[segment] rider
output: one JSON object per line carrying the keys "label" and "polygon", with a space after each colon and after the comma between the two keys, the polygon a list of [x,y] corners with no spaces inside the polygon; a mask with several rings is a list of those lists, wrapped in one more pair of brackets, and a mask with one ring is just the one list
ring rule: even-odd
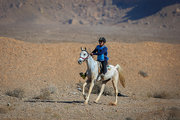
{"label": "rider", "polygon": [[102,66],[101,75],[102,78],[104,78],[104,76],[107,71],[107,66],[109,58],[107,57],[108,51],[107,53],[108,48],[105,46],[106,40],[104,37],[100,37],[99,40],[99,45],[95,46],[97,47],[92,51],[93,52],[89,54],[92,55],[90,56],[97,55],[97,61],[101,62]]}

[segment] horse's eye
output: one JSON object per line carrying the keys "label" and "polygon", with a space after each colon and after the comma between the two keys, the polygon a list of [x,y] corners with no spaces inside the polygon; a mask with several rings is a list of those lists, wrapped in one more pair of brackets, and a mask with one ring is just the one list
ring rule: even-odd
{"label": "horse's eye", "polygon": [[85,53],[84,56],[86,55]]}

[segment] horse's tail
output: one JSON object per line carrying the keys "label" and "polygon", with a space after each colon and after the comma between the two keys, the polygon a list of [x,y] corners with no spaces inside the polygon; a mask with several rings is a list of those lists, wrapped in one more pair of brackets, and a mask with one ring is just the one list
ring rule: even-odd
{"label": "horse's tail", "polygon": [[125,79],[122,73],[123,70],[122,69],[118,63],[115,67],[118,71],[119,73],[119,78],[120,82],[125,89]]}

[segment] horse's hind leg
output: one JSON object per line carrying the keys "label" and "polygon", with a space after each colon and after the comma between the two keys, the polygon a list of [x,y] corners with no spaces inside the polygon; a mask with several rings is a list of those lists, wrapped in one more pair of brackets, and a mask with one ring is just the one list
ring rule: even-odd
{"label": "horse's hind leg", "polygon": [[103,83],[101,87],[100,93],[99,94],[96,100],[95,101],[96,104],[99,100],[103,92],[105,87],[105,83]]}
{"label": "horse's hind leg", "polygon": [[117,101],[118,89],[118,85],[117,87],[118,83],[118,78],[116,76],[114,79],[113,77],[112,83],[114,88],[115,94],[115,102],[113,103],[109,103],[112,105],[117,105]]}

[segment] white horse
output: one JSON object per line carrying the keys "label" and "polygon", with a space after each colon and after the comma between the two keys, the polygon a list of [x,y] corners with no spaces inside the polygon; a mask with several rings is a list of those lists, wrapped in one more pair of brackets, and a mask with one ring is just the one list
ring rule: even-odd
{"label": "white horse", "polygon": [[[88,104],[89,98],[95,82],[98,80],[99,74],[99,65],[98,61],[95,61],[92,57],[86,50],[86,47],[83,51],[83,48],[81,48],[80,58],[78,59],[78,63],[81,64],[85,61],[86,61],[87,65],[87,78],[88,78],[84,84],[83,85],[83,94],[85,101],[85,102],[83,103]],[[108,81],[112,80],[112,82],[115,92],[115,102],[110,104],[113,105],[117,105],[118,86],[118,79],[124,88],[125,86],[125,80],[122,74],[122,70],[120,66],[117,64],[116,66],[110,65],[109,64],[108,70],[104,77],[104,80],[102,80],[102,86],[99,94],[97,98],[94,102],[97,103],[99,100],[104,90],[105,86],[105,85]],[[86,98],[85,91],[85,86],[89,83],[90,83],[90,87],[89,90],[88,95]]]}

